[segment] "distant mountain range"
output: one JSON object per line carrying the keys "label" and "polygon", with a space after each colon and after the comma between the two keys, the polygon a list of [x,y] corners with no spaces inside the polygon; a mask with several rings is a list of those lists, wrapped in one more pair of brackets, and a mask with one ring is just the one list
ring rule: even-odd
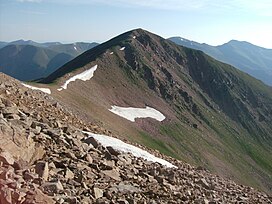
{"label": "distant mountain range", "polygon": [[74,58],[87,50],[92,48],[99,44],[95,43],[86,43],[80,42],[69,44],[62,44],[58,42],[39,43],[32,41],[17,40],[19,41],[9,42],[11,43],[4,42],[0,42],[0,47],[2,47],[0,50],[0,71],[13,77],[23,81],[34,80],[44,77],[55,71],[55,70]]}
{"label": "distant mountain range", "polygon": [[[272,134],[272,88],[230,65],[220,62],[200,51],[181,46],[142,29],[137,29],[118,36],[87,51],[69,62],[42,80],[36,86],[50,88],[52,92],[52,96],[68,106],[78,115],[88,121],[94,121],[116,134],[131,141],[159,150],[160,152],[196,165],[200,165],[218,174],[255,187],[271,192],[272,186]],[[147,118],[137,118],[135,122],[127,117],[132,115],[132,111],[123,115],[119,113],[128,108],[134,110],[153,109],[164,115],[163,119],[153,119],[155,113]]]}
{"label": "distant mountain range", "polygon": [[168,39],[177,44],[194,49],[200,50],[220,61],[224,62],[233,66],[245,72],[271,86],[272,86],[272,49],[268,49],[260,47],[244,41],[231,40],[231,41],[222,45],[217,46],[213,46],[203,43],[203,44],[193,41],[188,40],[180,37],[172,37]]}

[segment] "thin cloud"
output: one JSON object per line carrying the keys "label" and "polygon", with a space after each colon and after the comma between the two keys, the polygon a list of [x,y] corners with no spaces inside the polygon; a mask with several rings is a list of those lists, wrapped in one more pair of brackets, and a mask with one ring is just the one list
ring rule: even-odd
{"label": "thin cloud", "polygon": [[17,0],[18,2],[22,2],[22,3],[26,2],[33,3],[38,3],[42,1],[40,0]]}
{"label": "thin cloud", "polygon": [[272,11],[272,1],[270,0],[258,0],[260,1],[252,0],[237,0],[238,5],[239,3],[240,8],[242,8],[255,13],[259,15],[266,16],[272,16],[271,9]]}
{"label": "thin cloud", "polygon": [[36,15],[45,15],[48,13],[38,11],[24,10],[20,11],[25,14]]}
{"label": "thin cloud", "polygon": [[98,5],[96,4],[105,5],[118,7],[131,8],[144,8],[166,10],[220,10],[218,11],[225,10],[232,10],[244,12],[248,11],[253,12],[260,15],[266,15],[271,13],[272,7],[272,0],[230,0],[226,1],[214,0],[166,0],[168,1],[162,0],[136,0],[138,1],[132,0],[98,0],[16,0],[19,2],[40,2],[47,3],[70,4],[81,4]]}

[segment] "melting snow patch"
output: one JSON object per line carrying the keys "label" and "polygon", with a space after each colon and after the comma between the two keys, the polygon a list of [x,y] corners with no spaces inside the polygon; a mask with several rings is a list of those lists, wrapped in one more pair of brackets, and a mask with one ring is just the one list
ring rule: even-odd
{"label": "melting snow patch", "polygon": [[88,132],[82,131],[87,134],[88,134],[89,137],[92,137],[99,142],[102,146],[106,147],[110,146],[114,149],[121,152],[130,153],[136,157],[139,157],[152,162],[156,162],[171,168],[177,168],[177,167],[167,161],[157,157],[151,154],[146,151],[132,145],[126,143],[118,139],[104,135],[96,134]]}
{"label": "melting snow patch", "polygon": [[121,51],[125,50],[125,47],[121,47],[123,48],[120,48],[120,52]]}
{"label": "melting snow patch", "polygon": [[51,90],[48,88],[41,88],[28,85],[24,83],[22,83],[22,85],[33,90],[38,90],[48,94],[51,94]]}
{"label": "melting snow patch", "polygon": [[68,79],[64,84],[65,85],[60,86],[62,87],[57,90],[60,91],[64,89],[67,89],[67,87],[69,83],[77,80],[78,79],[84,81],[90,80],[93,76],[95,71],[96,71],[97,67],[97,65],[96,65],[91,68],[83,72]]}
{"label": "melting snow patch", "polygon": [[150,107],[142,108],[124,107],[113,106],[108,110],[110,111],[115,114],[116,114],[133,122],[135,122],[135,119],[138,118],[149,118],[147,117],[153,118],[159,121],[163,121],[165,118],[165,117],[162,113],[155,109]]}
{"label": "melting snow patch", "polygon": [[133,36],[133,39],[136,39],[136,36]]}
{"label": "melting snow patch", "polygon": [[110,56],[111,55],[115,52],[110,52]]}

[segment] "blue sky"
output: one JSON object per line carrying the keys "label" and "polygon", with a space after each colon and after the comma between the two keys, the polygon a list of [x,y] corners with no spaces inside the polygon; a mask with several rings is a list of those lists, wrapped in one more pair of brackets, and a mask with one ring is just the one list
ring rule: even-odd
{"label": "blue sky", "polygon": [[69,42],[79,41],[98,42],[103,42],[117,35],[129,30],[137,28],[142,28],[157,34],[165,38],[176,36],[181,36],[188,39],[215,45],[222,44],[232,39],[247,41],[268,48],[272,48],[272,0],[189,0],[137,0],[133,1],[129,0],[0,0],[0,41],[11,41],[19,39],[32,40],[40,42],[52,41]]}

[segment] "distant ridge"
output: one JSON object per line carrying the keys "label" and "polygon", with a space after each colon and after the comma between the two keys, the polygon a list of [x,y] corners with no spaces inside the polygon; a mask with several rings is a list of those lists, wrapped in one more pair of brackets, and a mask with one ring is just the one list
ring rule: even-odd
{"label": "distant ridge", "polygon": [[25,81],[34,80],[45,77],[53,72],[61,66],[87,50],[92,48],[99,44],[95,43],[83,43],[83,42],[67,44],[62,44],[58,42],[39,43],[29,40],[30,41],[19,40],[8,43],[2,42],[1,41],[0,46],[4,46],[0,51],[0,71],[13,77],[17,79]]}
{"label": "distant ridge", "polygon": [[268,49],[257,46],[245,41],[232,40],[222,45],[217,46],[213,46],[203,43],[203,44],[193,41],[188,40],[180,37],[172,37],[168,39],[177,44],[194,49],[200,50],[220,61],[230,64],[243,71],[271,86],[272,86],[272,49]]}

